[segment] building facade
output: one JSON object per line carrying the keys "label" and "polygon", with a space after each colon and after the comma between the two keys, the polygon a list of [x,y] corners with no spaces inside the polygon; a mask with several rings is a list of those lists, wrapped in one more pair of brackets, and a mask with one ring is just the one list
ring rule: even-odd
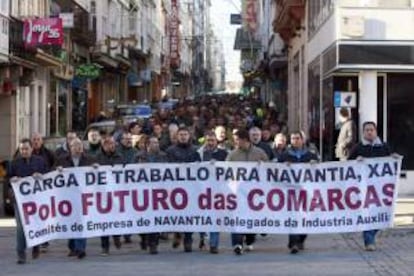
{"label": "building facade", "polygon": [[[338,110],[342,107],[346,107],[351,111],[353,120],[359,125],[359,135],[364,121],[372,121],[377,123],[379,136],[390,144],[396,152],[407,153],[412,151],[412,145],[408,140],[414,133],[414,114],[410,103],[414,101],[410,88],[413,84],[414,69],[412,57],[414,18],[414,2],[409,0],[397,1],[382,1],[378,0],[364,1],[359,0],[323,1],[313,1],[295,0],[293,1],[277,1],[276,16],[274,21],[275,31],[279,32],[288,47],[288,90],[289,128],[298,128],[306,130],[311,141],[318,145],[324,160],[332,160],[334,156],[334,147],[338,131]],[[412,191],[407,184],[414,176],[414,160],[407,154],[403,162],[404,177],[402,178],[401,193]],[[405,18],[404,28],[401,28],[401,18]]]}

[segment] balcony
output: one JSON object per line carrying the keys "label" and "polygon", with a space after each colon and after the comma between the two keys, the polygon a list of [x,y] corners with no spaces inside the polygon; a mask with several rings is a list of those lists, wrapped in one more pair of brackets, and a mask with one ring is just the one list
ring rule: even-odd
{"label": "balcony", "polygon": [[76,6],[74,10],[74,26],[71,30],[71,34],[72,40],[80,44],[91,46],[95,45],[96,39],[96,17],[92,16],[81,8]]}
{"label": "balcony", "polygon": [[295,33],[296,29],[300,27],[301,21],[305,16],[305,0],[277,0],[276,7],[276,16],[273,22],[273,27],[275,32],[279,33],[282,38],[287,43]]}
{"label": "balcony", "polygon": [[58,12],[63,13],[73,13],[74,17],[74,24],[73,28],[70,28],[70,33],[73,41],[83,45],[89,46],[93,46],[96,41],[96,18],[89,13],[84,7],[83,2],[85,1],[79,1],[81,2],[73,0],[52,0],[58,7],[56,13],[56,17]]}

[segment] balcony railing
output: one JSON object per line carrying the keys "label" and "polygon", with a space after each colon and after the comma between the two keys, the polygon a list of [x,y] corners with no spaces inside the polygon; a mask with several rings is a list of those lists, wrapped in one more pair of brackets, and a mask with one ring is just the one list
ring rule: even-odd
{"label": "balcony railing", "polygon": [[91,46],[95,44],[96,40],[96,26],[97,22],[96,17],[89,14],[89,13],[78,7],[74,11],[74,26],[71,30],[71,34],[73,41],[83,44],[89,45]]}

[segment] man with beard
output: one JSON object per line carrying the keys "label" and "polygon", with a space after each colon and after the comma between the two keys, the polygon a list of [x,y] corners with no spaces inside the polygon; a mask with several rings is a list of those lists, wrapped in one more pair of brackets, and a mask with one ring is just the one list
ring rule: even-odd
{"label": "man with beard", "polygon": [[[168,157],[169,162],[176,163],[186,163],[197,162],[202,161],[195,147],[191,143],[190,134],[189,130],[185,127],[180,127],[177,132],[177,144],[169,147],[166,152]],[[192,238],[192,233],[186,232],[184,235],[184,252],[191,252],[193,239]],[[175,233],[173,247],[176,248],[180,245],[181,236],[179,233]]]}

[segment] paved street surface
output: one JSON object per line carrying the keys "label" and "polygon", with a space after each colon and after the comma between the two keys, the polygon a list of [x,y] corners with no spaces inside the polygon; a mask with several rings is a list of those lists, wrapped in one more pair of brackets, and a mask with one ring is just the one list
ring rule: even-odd
{"label": "paved street surface", "polygon": [[[294,256],[289,254],[286,248],[287,237],[283,235],[273,235],[265,237],[258,237],[254,252],[249,252],[241,256],[235,256],[231,250],[228,234],[223,235],[221,241],[222,245],[220,255],[212,255],[206,251],[201,251],[197,249],[192,253],[183,253],[181,249],[173,250],[170,245],[170,241],[161,243],[160,254],[153,256],[139,249],[138,236],[134,235],[133,245],[124,245],[121,251],[111,247],[111,255],[107,257],[100,256],[99,238],[88,240],[87,257],[82,260],[67,257],[66,241],[52,241],[48,252],[41,255],[39,259],[34,261],[30,259],[26,265],[17,265],[14,247],[14,228],[10,226],[10,220],[0,220],[0,262],[1,268],[0,275],[60,275],[168,275],[317,275],[414,275],[414,229],[408,228],[392,229],[381,233],[378,244],[379,248],[378,252],[365,252],[362,247],[360,234],[332,235],[315,235],[309,236],[306,250],[302,253]],[[196,239],[194,246],[198,246],[198,235],[193,235]]]}

